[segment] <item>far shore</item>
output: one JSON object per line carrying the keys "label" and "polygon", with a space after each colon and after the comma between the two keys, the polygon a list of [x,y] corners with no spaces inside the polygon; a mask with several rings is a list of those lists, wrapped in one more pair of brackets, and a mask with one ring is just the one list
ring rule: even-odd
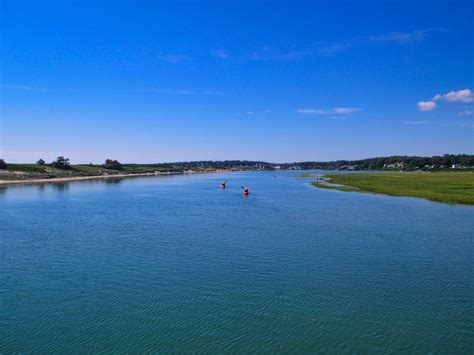
{"label": "far shore", "polygon": [[117,178],[121,178],[143,176],[161,176],[176,175],[193,174],[199,172],[188,173],[190,172],[177,172],[155,173],[151,173],[147,173],[125,174],[108,174],[88,176],[78,176],[64,177],[52,178],[30,179],[8,180],[0,180],[0,185],[25,184],[33,184],[50,183],[61,182],[76,181],[87,180],[100,179]]}
{"label": "far shore", "polygon": [[[338,190],[346,192],[357,192],[372,193],[396,196],[418,197],[437,202],[441,202],[451,204],[457,204],[474,205],[474,175],[470,172],[447,172],[425,173],[388,173],[372,172],[374,173],[356,174],[323,174],[321,178],[311,183],[313,186],[326,189]],[[308,174],[310,179],[314,176]]]}

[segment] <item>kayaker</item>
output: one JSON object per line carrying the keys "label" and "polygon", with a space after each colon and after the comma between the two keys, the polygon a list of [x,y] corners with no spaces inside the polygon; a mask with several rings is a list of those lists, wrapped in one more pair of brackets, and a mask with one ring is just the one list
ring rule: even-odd
{"label": "kayaker", "polygon": [[227,180],[224,180],[220,185],[220,187],[224,189],[225,187],[226,189],[226,186]]}
{"label": "kayaker", "polygon": [[243,192],[242,190],[243,195],[247,196],[250,193],[248,187],[243,187],[242,185]]}

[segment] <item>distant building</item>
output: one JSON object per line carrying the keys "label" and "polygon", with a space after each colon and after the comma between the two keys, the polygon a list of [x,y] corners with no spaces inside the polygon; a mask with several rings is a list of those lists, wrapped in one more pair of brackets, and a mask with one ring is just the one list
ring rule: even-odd
{"label": "distant building", "polygon": [[355,165],[343,165],[339,167],[339,170],[358,170],[358,166],[357,164]]}
{"label": "distant building", "polygon": [[397,162],[399,163],[385,164],[384,163],[383,168],[401,168],[401,169],[409,167],[408,166],[408,164],[404,162]]}

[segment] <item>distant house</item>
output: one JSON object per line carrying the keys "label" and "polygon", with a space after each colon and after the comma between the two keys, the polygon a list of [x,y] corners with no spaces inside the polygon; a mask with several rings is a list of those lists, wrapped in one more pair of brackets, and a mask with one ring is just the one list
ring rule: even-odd
{"label": "distant house", "polygon": [[344,165],[340,166],[338,170],[356,170],[358,169],[358,165],[357,164],[355,165]]}
{"label": "distant house", "polygon": [[399,162],[397,163],[389,164],[385,164],[384,163],[383,168],[399,168],[403,169],[408,167],[408,164],[404,162]]}
{"label": "distant house", "polygon": [[464,167],[459,164],[454,164],[450,167],[453,169],[460,169]]}

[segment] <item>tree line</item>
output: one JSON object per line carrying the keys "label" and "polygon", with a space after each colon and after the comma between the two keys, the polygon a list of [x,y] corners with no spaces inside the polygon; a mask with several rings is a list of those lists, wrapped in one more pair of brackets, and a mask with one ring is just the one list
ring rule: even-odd
{"label": "tree line", "polygon": [[391,165],[403,162],[407,169],[418,169],[428,167],[437,169],[450,168],[454,165],[459,165],[468,168],[474,167],[474,155],[464,154],[445,154],[441,156],[424,157],[414,156],[398,156],[380,157],[356,160],[341,160],[325,162],[303,162],[295,163],[303,169],[328,169],[326,170],[340,169],[344,167],[350,166],[356,169],[364,170],[377,169],[382,169],[388,165]]}
{"label": "tree line", "polygon": [[[172,169],[226,169],[271,170],[276,168],[287,169],[300,169],[304,170],[317,169],[334,170],[348,168],[352,170],[363,170],[382,169],[399,164],[406,169],[422,169],[428,167],[431,169],[438,169],[451,168],[453,165],[468,168],[474,168],[474,155],[464,154],[445,154],[441,156],[424,157],[416,156],[399,156],[379,157],[356,160],[342,160],[322,162],[314,161],[287,163],[272,163],[261,161],[237,160],[213,161],[209,160],[201,161],[177,162],[150,164],[145,166]],[[62,156],[58,156],[50,165],[58,169],[66,170],[71,168],[71,164],[69,158]],[[123,170],[125,166],[117,160],[107,158],[102,166],[107,169],[118,170]],[[7,169],[7,163],[2,159],[0,159],[0,169]],[[47,164],[43,159],[39,159],[36,164],[41,165]],[[127,166],[142,166],[145,164],[127,164]]]}

